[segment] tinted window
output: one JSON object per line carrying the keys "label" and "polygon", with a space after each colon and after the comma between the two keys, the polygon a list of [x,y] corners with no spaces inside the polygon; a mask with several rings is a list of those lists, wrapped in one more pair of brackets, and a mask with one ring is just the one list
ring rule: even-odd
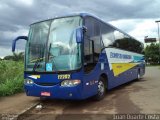
{"label": "tinted window", "polygon": [[129,38],[122,33],[116,30],[114,32],[115,40],[113,45],[114,47],[126,50],[128,49],[128,42]]}
{"label": "tinted window", "polygon": [[95,66],[96,65],[99,58],[99,55],[101,51],[101,42],[100,37],[101,39],[100,34],[100,26],[99,21],[91,17],[87,17],[85,20],[85,25],[87,28],[87,30],[85,34],[84,45],[84,58],[85,68],[85,72],[90,72]]}
{"label": "tinted window", "polygon": [[[86,17],[85,24],[86,28],[87,26],[86,38],[84,44],[85,53],[85,57],[86,57],[89,59],[87,60],[90,61],[97,62],[99,57],[99,55],[101,51],[101,47],[100,34],[100,26],[99,21],[96,20],[96,19],[89,17],[87,19]],[[87,56],[89,55],[90,53],[90,57],[89,58]],[[94,60],[89,60],[90,59],[92,59]]]}
{"label": "tinted window", "polygon": [[143,48],[143,44],[140,42],[134,39],[132,39],[128,41],[129,45],[128,43],[129,49],[129,51],[132,51],[138,53],[142,53]]}
{"label": "tinted window", "polygon": [[121,32],[110,26],[104,23],[101,23],[101,31],[102,39],[104,47],[109,47],[109,46],[122,49],[125,50],[134,52],[138,53],[142,53],[143,48],[143,44],[140,42]]}
{"label": "tinted window", "polygon": [[88,38],[88,37],[85,36],[84,45],[84,61],[85,63],[89,63],[93,62],[93,58],[92,60],[93,56],[92,51],[92,47],[91,43]]}
{"label": "tinted window", "polygon": [[114,41],[114,33],[113,35],[114,29],[113,28],[103,23],[101,23],[101,31],[102,39],[104,46],[105,47],[112,46]]}

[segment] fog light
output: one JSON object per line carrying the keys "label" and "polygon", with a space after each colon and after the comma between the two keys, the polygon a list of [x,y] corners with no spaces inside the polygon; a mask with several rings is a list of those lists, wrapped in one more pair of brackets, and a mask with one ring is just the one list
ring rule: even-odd
{"label": "fog light", "polygon": [[24,82],[24,84],[33,84],[34,83],[33,80],[29,79],[25,79]]}
{"label": "fog light", "polygon": [[72,97],[72,93],[70,93],[69,96]]}

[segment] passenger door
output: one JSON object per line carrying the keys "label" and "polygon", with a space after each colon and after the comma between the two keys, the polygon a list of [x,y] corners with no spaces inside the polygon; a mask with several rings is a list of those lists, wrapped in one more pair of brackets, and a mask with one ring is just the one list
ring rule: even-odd
{"label": "passenger door", "polygon": [[99,57],[101,50],[101,42],[100,29],[100,25],[99,21],[94,18],[90,17],[87,17],[85,20],[85,25],[87,28],[87,30],[85,34],[84,41],[84,85],[85,94],[88,96],[95,94],[97,91],[97,85],[96,85],[99,78],[100,64],[98,62]]}

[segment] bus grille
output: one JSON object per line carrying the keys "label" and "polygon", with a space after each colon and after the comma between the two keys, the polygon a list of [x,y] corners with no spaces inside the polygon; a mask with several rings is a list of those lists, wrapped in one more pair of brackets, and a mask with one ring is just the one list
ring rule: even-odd
{"label": "bus grille", "polygon": [[44,86],[53,86],[57,84],[58,83],[36,83],[37,85]]}

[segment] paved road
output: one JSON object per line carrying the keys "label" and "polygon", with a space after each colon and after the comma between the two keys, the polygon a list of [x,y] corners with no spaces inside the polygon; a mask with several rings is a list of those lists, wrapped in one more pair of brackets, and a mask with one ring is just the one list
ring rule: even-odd
{"label": "paved road", "polygon": [[[147,67],[145,76],[140,80],[138,81],[134,81],[121,86],[110,91],[108,93],[102,101],[96,102],[90,99],[81,101],[75,101],[55,100],[51,100],[40,103],[44,106],[43,107],[40,111],[35,108],[33,108],[24,114],[19,117],[19,119],[29,119],[27,120],[36,119],[42,120],[45,119],[53,119],[55,118],[59,120],[64,119],[68,119],[68,120],[72,119],[81,120],[85,119],[89,120],[93,119],[106,119],[109,117],[113,119],[113,114],[160,114],[160,86],[159,88],[160,82],[160,69],[157,67]],[[106,115],[106,114],[110,114],[111,115]]]}

